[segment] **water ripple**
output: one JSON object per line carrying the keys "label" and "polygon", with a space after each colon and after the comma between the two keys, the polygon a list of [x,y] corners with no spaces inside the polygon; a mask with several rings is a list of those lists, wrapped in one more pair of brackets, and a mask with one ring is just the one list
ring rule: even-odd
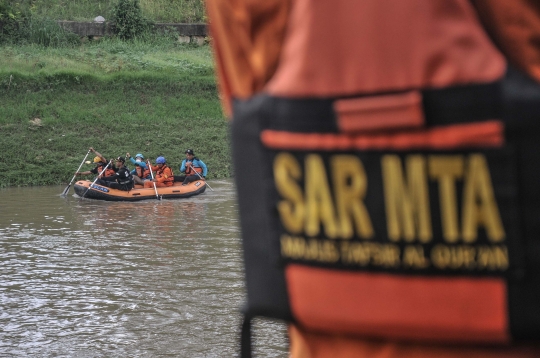
{"label": "water ripple", "polygon": [[[0,356],[109,357],[141,357],[160,356],[183,357],[233,357],[239,354],[238,344],[240,321],[239,309],[245,297],[240,243],[234,187],[230,181],[211,182],[214,189],[196,197],[173,201],[148,201],[136,203],[102,202],[74,197],[60,198],[63,187],[1,189],[3,203],[0,207],[0,326]],[[287,345],[284,323],[258,319],[255,326],[255,348],[258,355],[268,357],[287,357]]]}

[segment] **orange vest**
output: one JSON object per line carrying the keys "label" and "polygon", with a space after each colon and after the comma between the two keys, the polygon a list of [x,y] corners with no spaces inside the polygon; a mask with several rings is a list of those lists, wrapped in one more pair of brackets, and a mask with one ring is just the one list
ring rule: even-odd
{"label": "orange vest", "polygon": [[[111,176],[115,175],[117,173],[109,166],[100,176],[99,174],[99,178]],[[97,167],[98,169],[98,174],[101,173],[106,166],[106,164],[102,164]]]}
{"label": "orange vest", "polygon": [[148,168],[144,169],[140,166],[137,165],[135,168],[137,176],[144,179],[145,178],[149,175],[150,175],[150,171]]}
{"label": "orange vest", "polygon": [[158,182],[163,183],[167,186],[172,186],[174,181],[174,177],[172,169],[165,164],[160,168],[157,166],[151,168],[156,171],[155,172],[155,178]]}
{"label": "orange vest", "polygon": [[[540,346],[522,341],[540,339],[540,316],[536,316],[540,299],[540,262],[530,250],[540,248],[536,243],[540,196],[529,177],[537,177],[539,154],[537,117],[540,113],[540,86],[507,64],[507,59],[518,58],[511,63],[540,80],[538,49],[520,52],[511,45],[537,43],[539,20],[531,28],[516,26],[535,22],[525,2],[446,0],[371,0],[357,1],[271,0],[258,4],[245,0],[209,0],[207,4],[224,108],[235,118],[232,124],[233,163],[242,169],[246,152],[254,164],[249,177],[236,176],[246,269],[247,319],[260,315],[290,321],[291,357],[458,357],[534,356],[540,354]],[[513,54],[505,58],[487,34],[472,3],[477,4],[484,23]],[[512,26],[496,27],[506,15]]]}
{"label": "orange vest", "polygon": [[195,172],[202,174],[203,172],[203,168],[199,167],[195,167],[193,166],[193,162],[187,162],[186,165],[185,175],[190,175],[195,174]]}

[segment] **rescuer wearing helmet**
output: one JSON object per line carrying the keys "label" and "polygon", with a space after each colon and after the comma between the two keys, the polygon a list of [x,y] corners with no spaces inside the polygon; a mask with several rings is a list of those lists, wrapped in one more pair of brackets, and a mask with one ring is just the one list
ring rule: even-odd
{"label": "rescuer wearing helmet", "polygon": [[126,158],[130,160],[133,165],[134,163],[135,167],[131,172],[135,184],[144,185],[144,181],[151,179],[151,174],[149,169],[144,161],[144,156],[140,153],[136,154],[135,159],[129,155],[131,154],[126,152]]}
{"label": "rescuer wearing helmet", "polygon": [[90,147],[90,151],[96,154],[93,160],[95,167],[90,170],[82,172],[76,172],[75,175],[91,175],[89,174],[99,175],[100,178],[113,175],[116,173],[111,166],[107,167],[104,173],[100,174],[107,165],[107,160],[98,152],[92,147]]}
{"label": "rescuer wearing helmet", "polygon": [[115,173],[111,176],[104,177],[97,180],[97,184],[120,190],[127,191],[131,190],[133,187],[133,178],[129,170],[125,166],[125,159],[122,157],[117,157],[115,166],[113,169]]}
{"label": "rescuer wearing helmet", "polygon": [[165,187],[172,186],[174,181],[174,177],[172,169],[166,164],[166,160],[163,156],[159,156],[156,160],[156,166],[151,166],[151,168],[154,173],[154,179],[148,180],[144,182],[144,188],[152,188],[154,182],[157,187]]}
{"label": "rescuer wearing helmet", "polygon": [[201,160],[195,157],[193,149],[187,149],[185,152],[187,158],[183,160],[180,167],[180,172],[185,173],[185,175],[181,176],[175,176],[174,181],[181,181],[184,183],[181,185],[186,185],[189,183],[206,177],[207,173],[207,167],[205,163]]}

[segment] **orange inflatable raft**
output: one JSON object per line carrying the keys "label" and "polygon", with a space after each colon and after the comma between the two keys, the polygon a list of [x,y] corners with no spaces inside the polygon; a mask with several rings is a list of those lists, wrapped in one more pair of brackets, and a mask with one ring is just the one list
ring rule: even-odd
{"label": "orange inflatable raft", "polygon": [[[131,191],[124,191],[110,188],[96,184],[92,185],[92,181],[86,180],[80,180],[75,183],[74,188],[75,192],[78,196],[86,198],[110,201],[138,201],[148,199],[156,199],[156,192],[154,188],[144,188],[140,185],[136,185]],[[200,194],[204,192],[206,188],[206,184],[204,180],[198,180],[183,186],[181,182],[175,182],[173,186],[167,187],[157,188],[157,193],[160,199],[170,199],[185,198]]]}

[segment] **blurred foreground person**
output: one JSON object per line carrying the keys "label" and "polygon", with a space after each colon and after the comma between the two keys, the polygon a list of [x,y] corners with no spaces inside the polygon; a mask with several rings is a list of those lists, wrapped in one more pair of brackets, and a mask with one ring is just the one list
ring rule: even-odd
{"label": "blurred foreground person", "polygon": [[247,296],[242,337],[242,356],[250,356],[250,319],[257,315],[289,321],[291,357],[540,357],[540,192],[539,179],[540,149],[540,1],[512,0],[404,0],[323,1],[307,0],[207,0],[207,5],[223,104],[227,114],[232,117],[232,144],[238,194],[246,274]]}

